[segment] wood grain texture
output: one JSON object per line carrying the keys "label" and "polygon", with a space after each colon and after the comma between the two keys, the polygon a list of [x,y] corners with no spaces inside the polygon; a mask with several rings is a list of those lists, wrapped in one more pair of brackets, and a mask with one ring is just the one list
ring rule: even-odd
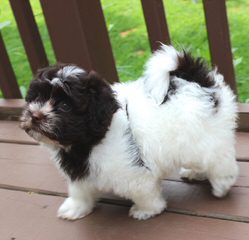
{"label": "wood grain texture", "polygon": [[2,217],[0,218],[1,238],[5,239],[32,240],[30,239],[43,240],[65,239],[75,240],[82,239],[95,240],[99,239],[104,240],[118,239],[121,240],[126,239],[140,240],[144,239],[171,240],[190,240],[197,239],[208,240],[212,239],[217,240],[225,239],[244,240],[248,240],[249,232],[248,224],[229,221],[225,221],[199,217],[193,217],[182,215],[169,213],[165,213],[155,218],[145,221],[140,221],[134,220],[128,217],[128,208],[124,207],[104,204],[99,204],[93,213],[84,219],[72,222],[61,220],[55,217],[58,205],[64,200],[60,197],[48,196],[26,193],[4,190],[0,190],[0,210]]}

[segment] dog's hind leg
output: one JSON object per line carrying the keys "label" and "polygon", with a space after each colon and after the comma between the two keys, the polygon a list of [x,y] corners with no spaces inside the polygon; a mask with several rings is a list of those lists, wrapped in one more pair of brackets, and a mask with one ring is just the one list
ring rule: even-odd
{"label": "dog's hind leg", "polygon": [[221,197],[225,196],[235,182],[237,178],[239,171],[238,166],[236,160],[234,156],[228,156],[222,159],[217,159],[217,163],[212,166],[208,171],[208,180],[209,180],[211,184],[213,189],[212,190],[213,195],[217,197]]}
{"label": "dog's hind leg", "polygon": [[237,178],[238,174],[238,166],[236,162],[236,160],[233,154],[229,155],[230,154],[225,154],[221,157],[217,156],[215,159],[209,160],[210,164],[208,168],[205,172],[203,171],[197,171],[192,169],[188,169],[182,168],[181,169],[179,173],[181,178],[186,179],[191,181],[193,180],[202,181],[208,179],[212,186],[212,191],[213,195],[217,197],[221,197],[225,196],[235,182]]}

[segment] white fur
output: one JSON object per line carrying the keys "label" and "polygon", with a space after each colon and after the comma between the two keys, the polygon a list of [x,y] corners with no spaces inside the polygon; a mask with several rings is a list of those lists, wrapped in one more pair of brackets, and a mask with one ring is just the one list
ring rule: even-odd
{"label": "white fur", "polygon": [[[160,180],[167,177],[176,169],[185,168],[182,172],[183,177],[195,178],[204,177],[208,178],[212,185],[214,195],[218,197],[224,196],[235,181],[238,174],[238,168],[235,158],[235,146],[234,129],[236,125],[236,109],[235,98],[229,87],[224,84],[223,77],[215,71],[211,72],[216,82],[216,86],[208,89],[201,88],[198,84],[175,78],[178,87],[176,96],[165,103],[161,104],[169,86],[169,72],[175,69],[177,65],[176,57],[179,53],[172,47],[163,46],[161,50],[155,53],[147,63],[144,76],[137,81],[124,84],[118,83],[112,87],[122,108],[114,114],[110,128],[102,142],[93,148],[89,159],[90,167],[90,175],[82,181],[69,182],[69,197],[59,209],[57,216],[68,219],[74,219],[86,216],[93,210],[95,200],[101,192],[113,192],[122,197],[133,200],[134,204],[130,210],[130,215],[138,219],[146,219],[162,212],[166,207],[166,201],[162,198]],[[139,148],[140,154],[145,166],[140,166],[134,163],[134,157],[129,151],[129,144],[128,137],[124,133],[129,127],[134,139]],[[211,102],[206,96],[206,92],[215,93],[219,98],[219,105],[216,113]],[[128,109],[129,117],[127,117],[126,108]]]}
{"label": "white fur", "polygon": [[66,77],[75,75],[75,76],[85,72],[84,70],[76,66],[73,65],[69,66],[71,65],[67,66],[66,66],[59,70],[57,74],[58,76],[62,76],[63,78],[67,78]]}
{"label": "white fur", "polygon": [[48,101],[46,102],[41,104],[40,102],[31,102],[28,107],[31,112],[34,113],[39,112],[43,114],[43,115],[47,115],[47,114],[51,113],[51,112],[53,109],[52,105],[50,101]]}
{"label": "white fur", "polygon": [[69,185],[69,196],[60,207],[58,211],[57,216],[64,219],[73,220],[84,217],[92,212],[93,208],[94,208],[95,196],[94,192],[93,192],[90,184],[85,184],[77,182],[74,183]]}
{"label": "white fur", "polygon": [[144,78],[145,80],[145,88],[148,94],[153,96],[155,100],[158,104],[162,102],[164,98],[167,93],[169,85],[169,72],[175,70],[177,66],[177,60],[178,52],[171,46],[163,45],[161,49],[155,52],[153,56],[150,58],[146,65],[146,69]]}
{"label": "white fur", "polygon": [[61,86],[64,84],[62,83],[60,78],[56,77],[57,78],[53,78],[51,81],[52,85],[57,85]]}
{"label": "white fur", "polygon": [[62,87],[63,86],[63,82],[62,82],[61,78],[64,79],[70,76],[76,76],[80,74],[85,72],[84,70],[78,67],[73,65],[68,65],[70,66],[65,66],[58,71],[57,74],[58,77],[53,78],[51,81],[52,84],[54,85],[58,85]]}

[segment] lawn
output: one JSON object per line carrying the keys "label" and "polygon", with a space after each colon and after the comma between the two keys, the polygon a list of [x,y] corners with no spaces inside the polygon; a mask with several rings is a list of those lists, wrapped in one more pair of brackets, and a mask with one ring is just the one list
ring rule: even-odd
{"label": "lawn", "polygon": [[[150,50],[140,2],[140,0],[101,0],[111,41],[119,75],[121,81],[125,81],[139,77],[143,70],[143,65],[150,55]],[[173,45],[179,48],[185,47],[191,50],[195,56],[201,56],[210,61],[203,9],[202,1],[200,0],[195,3],[191,0],[165,0],[164,2],[172,41]],[[228,0],[227,5],[231,34],[231,38],[239,97],[241,102],[249,102],[249,69],[247,66],[249,62],[249,48],[247,47],[249,40],[249,36],[248,32],[249,26],[249,0]],[[10,24],[2,29],[2,34],[21,89],[24,95],[28,85],[32,76],[30,69],[8,1],[9,0],[0,0],[0,22],[10,21]],[[55,59],[46,27],[44,21],[40,5],[38,0],[31,0],[32,7],[34,12],[50,63],[55,63]]]}

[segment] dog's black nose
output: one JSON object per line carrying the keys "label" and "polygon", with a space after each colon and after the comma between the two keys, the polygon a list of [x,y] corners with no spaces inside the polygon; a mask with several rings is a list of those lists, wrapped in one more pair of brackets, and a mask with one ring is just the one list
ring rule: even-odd
{"label": "dog's black nose", "polygon": [[44,118],[44,115],[40,112],[36,112],[32,113],[31,117],[33,122],[37,122]]}

